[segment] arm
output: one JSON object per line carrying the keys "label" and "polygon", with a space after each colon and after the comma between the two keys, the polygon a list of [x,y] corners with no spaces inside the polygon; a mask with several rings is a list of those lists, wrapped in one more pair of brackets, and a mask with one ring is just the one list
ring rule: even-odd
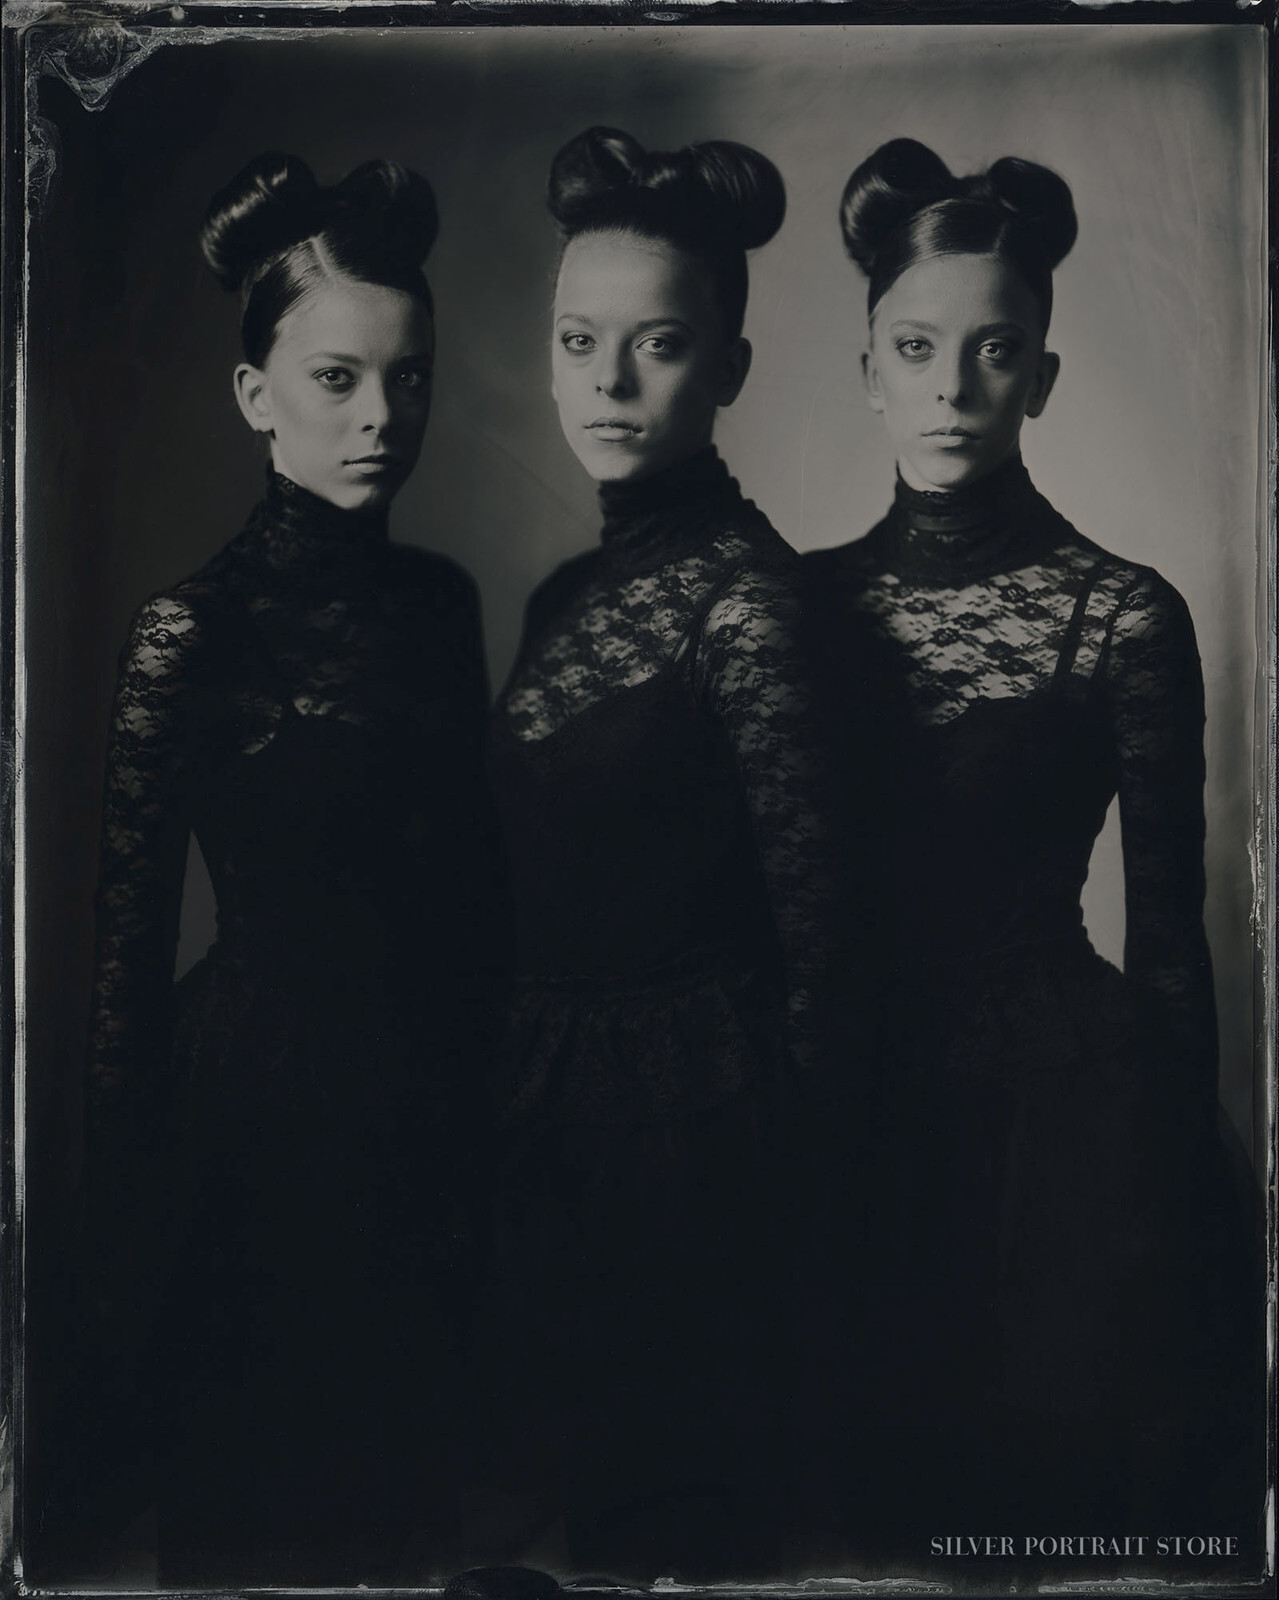
{"label": "arm", "polygon": [[856,967],[849,936],[850,902],[843,879],[832,790],[800,638],[800,608],[797,587],[787,576],[745,571],[712,606],[704,626],[695,667],[698,695],[727,733],[746,796],[785,965],[791,1049],[801,1070],[821,1069],[849,1038],[852,983]]}
{"label": "arm", "polygon": [[149,1178],[162,1141],[176,945],[189,828],[184,799],[188,696],[200,636],[194,615],[180,600],[159,596],[139,610],[121,658],[108,747],[99,880],[96,900],[97,942],[86,1097],[86,1189],[89,1244],[94,1256],[115,1258],[135,1240],[140,1252],[152,1224],[147,1211],[158,1203]]}
{"label": "arm", "polygon": [[1127,590],[1112,620],[1103,663],[1118,761],[1126,904],[1125,972],[1137,991],[1183,1088],[1215,1114],[1217,1038],[1211,966],[1204,926],[1204,691],[1193,625],[1181,596],[1154,573],[1145,573]]}

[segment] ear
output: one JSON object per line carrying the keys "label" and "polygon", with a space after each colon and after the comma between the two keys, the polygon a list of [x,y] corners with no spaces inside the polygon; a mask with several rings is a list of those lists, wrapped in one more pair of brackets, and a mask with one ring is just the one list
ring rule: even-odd
{"label": "ear", "polygon": [[882,414],[884,406],[879,376],[872,351],[868,348],[861,355],[861,369],[869,406],[873,412]]}
{"label": "ear", "polygon": [[256,431],[268,434],[272,432],[269,389],[265,373],[248,363],[243,363],[235,369],[233,380],[236,401],[248,425]]}
{"label": "ear", "polygon": [[1054,353],[1045,351],[1039,361],[1036,372],[1035,381],[1026,405],[1026,417],[1037,418],[1044,410],[1060,370],[1060,358]]}
{"label": "ear", "polygon": [[751,367],[753,352],[750,341],[740,336],[729,347],[725,353],[716,387],[716,404],[721,407],[731,405],[741,391]]}

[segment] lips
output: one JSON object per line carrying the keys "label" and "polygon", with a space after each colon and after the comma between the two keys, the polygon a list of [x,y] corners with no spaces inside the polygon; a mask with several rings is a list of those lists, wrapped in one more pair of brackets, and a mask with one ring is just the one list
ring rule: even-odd
{"label": "lips", "polygon": [[586,430],[602,437],[612,439],[632,438],[642,432],[640,425],[626,419],[611,417],[601,417],[585,425]]}
{"label": "lips", "polygon": [[976,440],[981,436],[967,429],[957,427],[928,430],[922,437],[961,440]]}
{"label": "lips", "polygon": [[400,458],[390,455],[372,455],[359,458],[352,458],[345,463],[350,466],[361,466],[379,468],[389,468],[400,465]]}

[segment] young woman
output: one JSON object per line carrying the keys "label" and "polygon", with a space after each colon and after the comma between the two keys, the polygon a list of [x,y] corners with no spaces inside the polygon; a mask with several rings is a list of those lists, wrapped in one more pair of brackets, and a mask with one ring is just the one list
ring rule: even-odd
{"label": "young woman", "polygon": [[[510,1139],[501,1210],[505,1292],[524,1363],[525,1482],[546,1485],[546,1509],[564,1513],[573,1559],[618,1574],[745,1572],[778,1533],[777,1473],[787,1470],[771,1409],[787,1403],[780,1328],[783,1188],[776,1169],[778,1117],[796,1081],[819,1057],[819,1017],[835,958],[825,898],[830,892],[796,628],[797,560],[727,473],[711,442],[717,409],[736,399],[748,372],[746,249],[766,243],[782,222],[785,195],[777,170],[754,151],[726,142],[648,153],[624,132],[594,127],[565,145],[552,162],[548,204],[564,238],[552,313],[552,387],[568,446],[601,489],[601,546],[559,568],[530,598],[520,654],[499,700],[490,755],[514,888],[519,974],[509,1080],[502,1097]],[[505,1466],[518,1475],[521,1441],[506,1438]]]}
{"label": "young woman", "polygon": [[[807,558],[814,616],[879,865],[885,994],[897,1047],[879,1075],[877,1215],[866,1227],[884,1246],[874,1304],[883,1308],[863,1347],[884,1401],[862,1512],[883,1530],[904,1513],[916,1532],[960,1525],[1039,1527],[1031,1513],[1078,1514],[1125,1528],[1186,1492],[1222,1398],[1209,1305],[1225,1315],[1225,1290],[1203,1246],[1216,1203],[1215,1030],[1212,978],[1203,923],[1203,694],[1193,626],[1182,598],[1155,571],[1110,554],[1076,531],[1034,490],[1018,453],[1022,425],[1045,411],[1060,364],[1047,345],[1053,272],[1076,238],[1071,192],[1052,171],[1011,157],[961,181],[917,141],[892,140],[851,174],[840,214],[847,251],[869,277],[870,335],[862,363],[870,407],[882,416],[898,463],[895,506],[863,540]],[[1079,900],[1094,841],[1117,791],[1122,821],[1128,923],[1123,974],[1094,952],[1083,926]]]}
{"label": "young woman", "polygon": [[[466,1230],[460,1173],[475,1151],[466,1105],[478,1063],[485,874],[483,752],[487,699],[475,586],[449,560],[387,541],[387,510],[417,461],[429,410],[435,341],[431,295],[421,269],[437,227],[427,181],[386,161],[369,162],[327,189],[293,156],[263,155],[212,200],[202,234],[203,253],[221,284],[241,294],[244,358],[233,376],[240,412],[270,448],[267,489],[242,532],[197,573],[141,606],[123,652],[108,755],[89,1095],[88,1200],[90,1246],[105,1326],[138,1325],[152,1299],[159,1321],[161,1576],[170,1584],[365,1583],[388,1573],[408,1523],[417,1452],[443,1450],[450,1339],[443,1303],[457,1301]],[[218,937],[207,957],[174,989],[175,944],[188,840],[195,833],[218,896]]]}

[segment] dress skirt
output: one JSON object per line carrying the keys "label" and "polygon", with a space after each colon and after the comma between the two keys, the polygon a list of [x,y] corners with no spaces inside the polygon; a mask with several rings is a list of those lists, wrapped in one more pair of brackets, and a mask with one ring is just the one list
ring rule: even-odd
{"label": "dress skirt", "polygon": [[504,1469],[518,1481],[543,1483],[549,1513],[564,1515],[577,1561],[625,1576],[669,1573],[672,1564],[691,1576],[749,1565],[775,1522],[779,1441],[785,1406],[784,1256],[786,1201],[777,1144],[777,1002],[755,975],[702,956],[638,978],[527,982],[514,1008],[510,1075],[502,1098],[507,1130],[498,1219],[502,1320],[517,1342],[509,1427],[502,1428]]}
{"label": "dress skirt", "polygon": [[447,1548],[452,1512],[442,1483],[434,1506],[425,1483],[446,1469],[456,1424],[456,1329],[449,1325],[466,1233],[443,1155],[441,1061],[366,947],[361,960],[347,943],[327,951],[293,930],[281,930],[277,952],[217,949],[183,984],[174,1063],[185,1084],[175,1259],[167,1299],[162,1415],[161,1569],[165,1582],[316,1583],[388,1581],[410,1525],[432,1520]]}
{"label": "dress skirt", "polygon": [[1230,1475],[1226,1441],[1240,1436],[1229,1393],[1247,1356],[1246,1268],[1219,1145],[1196,1135],[1200,1123],[1171,1082],[1156,1031],[1125,978],[1079,935],[940,968],[925,1002],[917,985],[894,1008],[902,1024],[875,1118],[885,1159],[878,1163],[866,1226],[878,1249],[865,1345],[869,1361],[888,1378],[866,1419],[874,1470],[852,1469],[864,1515],[880,1534],[938,1532],[979,1518],[983,1527],[1134,1526],[1180,1511],[1200,1517]]}

